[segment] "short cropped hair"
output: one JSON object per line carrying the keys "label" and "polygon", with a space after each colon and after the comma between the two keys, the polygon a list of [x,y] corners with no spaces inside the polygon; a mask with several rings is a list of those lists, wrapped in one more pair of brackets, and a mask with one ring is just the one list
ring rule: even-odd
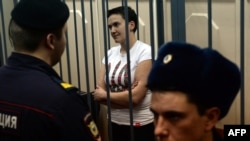
{"label": "short cropped hair", "polygon": [[10,41],[15,49],[23,49],[32,52],[36,50],[39,44],[42,40],[48,33],[52,33],[53,34],[59,39],[61,39],[62,35],[62,31],[63,27],[59,27],[59,28],[52,31],[39,31],[31,29],[25,29],[16,24],[15,21],[11,20],[9,24],[9,33]]}

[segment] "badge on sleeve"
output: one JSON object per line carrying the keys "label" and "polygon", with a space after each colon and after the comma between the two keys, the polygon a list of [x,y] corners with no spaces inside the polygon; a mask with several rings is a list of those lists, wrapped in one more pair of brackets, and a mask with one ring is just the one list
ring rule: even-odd
{"label": "badge on sleeve", "polygon": [[86,125],[90,133],[95,141],[100,141],[101,139],[98,129],[90,113],[88,113],[84,118],[84,122]]}

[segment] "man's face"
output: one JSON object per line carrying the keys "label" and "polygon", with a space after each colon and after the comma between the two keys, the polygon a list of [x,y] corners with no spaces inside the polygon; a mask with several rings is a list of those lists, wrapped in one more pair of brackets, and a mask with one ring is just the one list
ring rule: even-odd
{"label": "man's face", "polygon": [[155,128],[154,132],[156,136],[158,141],[203,141],[206,137],[207,135],[205,134],[206,122],[207,121],[206,116],[202,116],[198,114],[198,111],[195,105],[189,102],[188,101],[186,96],[184,93],[176,91],[168,91],[164,92],[153,92],[152,96],[151,105],[151,109],[155,116]]}
{"label": "man's face", "polygon": [[59,62],[64,51],[66,46],[66,41],[67,43],[66,39],[67,25],[68,24],[65,24],[62,30],[62,35],[60,39],[55,38],[55,44],[54,42],[55,49],[54,53],[52,57],[53,57],[53,64],[51,65],[54,65]]}
{"label": "man's face", "polygon": [[116,43],[118,43],[123,44],[126,40],[126,32],[125,28],[126,24],[124,18],[123,20],[122,15],[118,14],[115,14],[111,15],[108,19],[108,27],[110,31],[111,35]]}

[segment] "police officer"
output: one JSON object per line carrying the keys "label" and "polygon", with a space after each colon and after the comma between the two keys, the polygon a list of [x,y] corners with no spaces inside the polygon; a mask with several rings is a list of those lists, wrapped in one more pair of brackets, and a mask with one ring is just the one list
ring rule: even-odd
{"label": "police officer", "polygon": [[202,48],[196,45],[184,42],[176,42],[172,41],[162,45],[159,49],[158,56],[154,63],[148,78],[147,85],[152,92],[151,105],[151,110],[155,116],[155,129],[154,131],[157,141],[167,141],[171,140],[178,141],[224,141],[223,129],[217,128],[216,124],[226,116],[232,104],[240,89],[241,83],[241,72],[237,64],[228,59],[215,49],[206,47]]}
{"label": "police officer", "polygon": [[14,50],[8,59],[6,64],[0,68],[0,141],[10,140],[27,141],[81,141],[100,141],[101,139],[94,121],[92,119],[87,103],[83,101],[78,93],[78,89],[71,85],[63,81],[52,67],[58,63],[65,48],[66,42],[67,21],[69,16],[69,10],[66,4],[58,0],[21,0],[11,12],[11,18],[9,26],[9,33],[11,41],[14,47]]}

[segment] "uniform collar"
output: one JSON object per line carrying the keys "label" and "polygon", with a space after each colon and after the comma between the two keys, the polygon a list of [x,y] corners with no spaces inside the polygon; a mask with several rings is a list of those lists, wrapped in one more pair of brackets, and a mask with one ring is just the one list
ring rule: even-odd
{"label": "uniform collar", "polygon": [[8,58],[7,62],[7,66],[10,67],[19,67],[32,69],[36,70],[41,71],[49,75],[51,75],[55,76],[59,78],[59,77],[55,70],[48,64],[44,61],[40,59],[33,56],[28,55],[15,52],[12,52],[11,56]]}

